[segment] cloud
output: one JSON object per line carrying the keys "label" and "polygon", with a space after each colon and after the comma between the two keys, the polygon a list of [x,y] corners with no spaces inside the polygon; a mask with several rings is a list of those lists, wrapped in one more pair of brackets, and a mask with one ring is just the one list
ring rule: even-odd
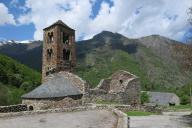
{"label": "cloud", "polygon": [[10,5],[16,7],[17,7],[18,4],[19,6],[19,0],[11,0]]}
{"label": "cloud", "polygon": [[0,3],[0,25],[9,24],[14,24],[15,25],[16,24],[14,18],[14,16],[13,15],[9,13],[8,8],[2,3]]}
{"label": "cloud", "polygon": [[43,36],[42,29],[44,28],[51,24],[57,20],[61,19],[62,20],[67,24],[73,28],[77,30],[77,35],[79,35],[84,31],[86,31],[88,22],[89,22],[89,16],[91,13],[91,5],[89,0],[78,1],[76,0],[46,0],[46,2],[43,0],[27,0],[26,3],[26,7],[31,9],[31,11],[19,17],[18,21],[22,24],[34,23],[35,27],[36,30],[34,34],[34,39],[42,39],[42,34]]}
{"label": "cloud", "polygon": [[180,40],[182,39],[186,31],[188,31],[189,25],[187,21],[187,14],[186,12],[190,5],[192,5],[192,1],[190,0],[174,0],[170,1],[166,0],[144,0],[146,1],[138,0],[109,0],[114,3],[112,7],[107,1],[103,1],[97,15],[93,18],[91,18],[93,11],[93,5],[97,2],[94,0],[46,0],[46,2],[43,0],[26,0],[25,8],[31,9],[28,12],[20,16],[18,20],[20,24],[24,24],[33,23],[36,30],[34,34],[34,39],[42,39],[43,36],[42,29],[46,27],[54,22],[59,19],[63,20],[67,24],[76,30],[76,39],[87,39],[100,32],[103,30],[108,30],[114,32],[118,32],[127,36],[131,38],[136,38],[148,35],[155,34],[159,34],[173,39]]}

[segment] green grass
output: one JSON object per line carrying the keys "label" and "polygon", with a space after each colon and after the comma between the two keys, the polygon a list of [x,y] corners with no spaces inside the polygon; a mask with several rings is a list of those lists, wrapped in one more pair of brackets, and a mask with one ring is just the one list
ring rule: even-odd
{"label": "green grass", "polygon": [[126,114],[129,116],[143,116],[156,115],[156,113],[147,112],[141,111],[128,111]]}
{"label": "green grass", "polygon": [[178,111],[181,110],[192,110],[192,106],[188,104],[189,105],[185,105],[171,106],[167,108],[170,110]]}

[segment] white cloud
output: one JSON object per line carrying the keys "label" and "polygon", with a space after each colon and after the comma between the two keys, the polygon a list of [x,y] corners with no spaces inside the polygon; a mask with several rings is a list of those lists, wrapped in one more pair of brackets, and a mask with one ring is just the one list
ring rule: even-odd
{"label": "white cloud", "polygon": [[34,23],[36,30],[34,35],[34,39],[42,39],[42,29],[47,26],[60,19],[76,30],[77,39],[83,35],[85,39],[89,38],[103,30],[108,30],[114,32],[118,32],[127,36],[131,38],[135,38],[148,35],[155,34],[159,34],[173,39],[180,40],[184,34],[187,30],[189,26],[187,22],[187,16],[186,11],[192,4],[192,0],[182,0],[182,2],[179,0],[122,0],[110,0],[114,3],[112,7],[109,6],[110,3],[102,2],[98,15],[93,19],[89,17],[92,15],[92,4],[95,4],[96,0],[46,0],[46,2],[43,0],[27,0],[25,7],[32,10],[26,14],[22,15],[18,20],[21,24]]}
{"label": "white cloud", "polygon": [[33,22],[31,23],[34,23],[35,27],[36,30],[34,35],[34,39],[42,39],[42,29],[50,25],[54,22],[59,19],[63,20],[64,22],[73,28],[77,30],[77,35],[79,35],[84,31],[86,31],[88,22],[89,22],[89,16],[91,12],[91,5],[89,1],[89,0],[78,1],[76,0],[46,0],[46,2],[43,0],[27,0],[26,3],[26,7],[31,9],[31,12],[21,16],[20,17],[18,20],[21,24]]}
{"label": "white cloud", "polygon": [[18,3],[19,5],[19,0],[11,0],[10,5],[17,7]]}
{"label": "white cloud", "polygon": [[2,3],[0,3],[0,25],[9,24],[15,24],[14,16],[13,15],[9,13],[8,8]]}

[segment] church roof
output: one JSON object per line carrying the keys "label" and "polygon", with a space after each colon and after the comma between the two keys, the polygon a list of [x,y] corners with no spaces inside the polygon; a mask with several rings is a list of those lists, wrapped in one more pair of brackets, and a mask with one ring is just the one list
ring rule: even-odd
{"label": "church roof", "polygon": [[48,29],[56,25],[60,25],[64,27],[73,31],[75,30],[71,28],[67,25],[61,20],[58,20],[58,21],[47,27],[42,30],[44,30]]}
{"label": "church roof", "polygon": [[23,95],[22,98],[25,99],[41,99],[54,98],[70,96],[79,95],[83,94],[79,91],[79,90],[71,81],[60,74],[59,73],[55,73],[57,74],[54,74],[53,78],[46,82],[41,85],[35,89],[28,93]]}
{"label": "church roof", "polygon": [[147,94],[148,92],[150,102],[155,103],[161,105],[166,105],[170,103],[174,103],[179,104],[180,102],[179,98],[176,94],[172,93],[162,92],[149,92],[148,90]]}

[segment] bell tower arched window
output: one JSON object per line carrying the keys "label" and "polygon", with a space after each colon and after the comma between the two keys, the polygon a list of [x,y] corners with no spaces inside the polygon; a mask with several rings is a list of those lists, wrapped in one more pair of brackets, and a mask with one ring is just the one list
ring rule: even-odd
{"label": "bell tower arched window", "polygon": [[51,49],[47,49],[47,60],[50,60],[52,56],[53,52],[53,50]]}
{"label": "bell tower arched window", "polygon": [[64,49],[63,50],[63,60],[70,60],[70,50]]}
{"label": "bell tower arched window", "polygon": [[53,42],[54,38],[53,32],[49,32],[48,35],[48,41],[49,43]]}
{"label": "bell tower arched window", "polygon": [[63,43],[65,44],[69,44],[69,35],[63,32]]}

